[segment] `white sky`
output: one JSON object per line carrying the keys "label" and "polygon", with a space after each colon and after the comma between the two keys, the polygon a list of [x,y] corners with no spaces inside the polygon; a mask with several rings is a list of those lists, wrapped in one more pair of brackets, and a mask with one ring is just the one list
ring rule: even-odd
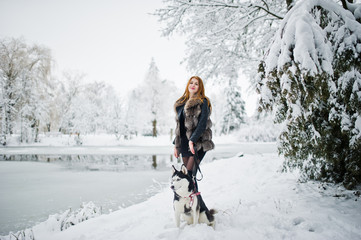
{"label": "white sky", "polygon": [[[62,71],[75,70],[86,74],[87,81],[103,81],[113,85],[118,92],[122,94],[137,86],[144,78],[153,56],[160,71],[161,77],[175,82],[177,86],[183,90],[189,77],[198,74],[187,72],[185,64],[179,64],[185,55],[184,39],[178,36],[168,39],[161,36],[159,24],[156,17],[146,13],[153,13],[155,9],[162,7],[162,0],[122,1],[118,0],[0,0],[0,37],[24,37],[26,42],[43,45],[51,49],[52,55],[56,62],[55,74],[59,76]],[[243,97],[247,102],[246,110],[249,116],[254,113],[255,105],[255,97],[250,95],[250,102],[245,98],[249,97],[244,93]],[[245,93],[245,87],[241,87]]]}

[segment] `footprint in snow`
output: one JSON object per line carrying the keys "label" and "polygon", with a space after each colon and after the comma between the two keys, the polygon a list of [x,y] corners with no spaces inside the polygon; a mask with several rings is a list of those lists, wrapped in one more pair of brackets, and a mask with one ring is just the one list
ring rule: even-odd
{"label": "footprint in snow", "polygon": [[305,221],[302,217],[296,217],[298,218],[294,218],[293,221],[293,225],[296,226],[300,224]]}

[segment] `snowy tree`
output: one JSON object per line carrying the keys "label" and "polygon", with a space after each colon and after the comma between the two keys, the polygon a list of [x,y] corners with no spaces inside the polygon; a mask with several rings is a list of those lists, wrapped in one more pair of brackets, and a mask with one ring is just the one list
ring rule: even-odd
{"label": "snowy tree", "polygon": [[[105,121],[107,122],[107,132],[115,135],[117,139],[118,140],[127,133],[127,130],[125,122],[125,114],[124,106],[122,100],[121,100],[117,98],[111,98],[109,99],[113,99],[112,104],[106,105],[107,107],[108,105],[107,115],[109,120]],[[114,88],[110,88],[109,91],[110,89],[112,90]]]}
{"label": "snowy tree", "polygon": [[[64,133],[71,133],[76,131],[74,128],[76,124],[77,118],[79,118],[79,113],[77,110],[82,110],[82,101],[78,100],[81,98],[81,94],[83,86],[83,80],[85,76],[84,74],[75,72],[68,71],[63,73],[63,79],[61,87],[61,96],[59,100],[61,104],[59,109],[61,118],[60,123],[59,130]],[[80,104],[80,108],[78,109],[77,108]]]}
{"label": "snowy tree", "polygon": [[144,127],[144,114],[149,114],[149,111],[143,112],[143,108],[141,98],[142,94],[137,88],[132,90],[129,94],[127,104],[126,102],[127,107],[126,114],[125,129],[126,131],[125,136],[126,138],[130,138],[134,135],[138,136],[138,132],[142,132],[142,130]]}
{"label": "snowy tree", "polygon": [[87,109],[86,114],[89,125],[86,132],[96,133],[103,130],[106,125],[107,112],[105,111],[106,107],[105,103],[105,99],[107,99],[109,91],[106,91],[106,84],[103,82],[95,82],[84,85],[84,91],[86,102]]}
{"label": "snowy tree", "polygon": [[115,134],[118,140],[121,135],[125,134],[124,122],[125,118],[125,112],[123,108],[123,104],[112,86],[110,86],[103,82],[96,82],[84,83],[86,77],[84,74],[74,71],[69,71],[64,73],[64,79],[60,89],[62,93],[58,98],[61,108],[59,109],[61,121],[60,122],[60,130],[64,133],[75,134],[76,140],[80,140],[80,134],[91,134],[102,133]]}
{"label": "snowy tree", "polygon": [[176,87],[174,82],[166,79],[164,79],[161,84],[162,88],[161,98],[162,100],[159,107],[160,109],[160,117],[158,118],[159,132],[161,134],[169,134],[175,127],[175,113],[173,110],[174,104],[175,102],[181,94],[180,95],[180,90]]}
{"label": "snowy tree", "polygon": [[247,0],[243,1],[231,0],[164,0],[165,7],[157,10],[153,13],[158,17],[160,22],[164,24],[163,35],[168,36],[174,33],[184,34],[188,40],[186,43],[188,48],[186,60],[188,67],[192,72],[196,72],[200,75],[207,79],[212,78],[216,78],[220,75],[228,77],[232,76],[237,76],[240,69],[252,75],[256,74],[256,70],[253,66],[258,64],[262,58],[276,30],[287,11],[294,4],[294,0]]}
{"label": "snowy tree", "polygon": [[64,116],[60,115],[64,113],[62,111],[64,107],[63,102],[64,104],[64,83],[61,82],[59,78],[52,77],[54,78],[51,80],[52,86],[50,94],[52,97],[52,101],[49,102],[48,114],[48,118],[46,122],[45,129],[44,127],[45,132],[60,132],[61,130],[60,128],[63,117]]}
{"label": "snowy tree", "polygon": [[21,73],[23,64],[22,62],[26,54],[26,45],[23,40],[13,39],[2,39],[1,42],[0,54],[1,59],[0,63],[1,75],[1,115],[2,125],[1,134],[3,139],[5,140],[7,134],[13,134],[13,127],[15,116],[15,105],[17,101],[19,89],[19,76]]}
{"label": "snowy tree", "polygon": [[38,142],[39,138],[38,137],[41,123],[46,124],[49,120],[49,105],[52,98],[52,89],[53,87],[51,83],[50,73],[51,69],[51,63],[50,50],[36,46],[29,48],[28,51],[28,59],[26,59],[28,65],[24,66],[23,71],[19,78],[21,87],[20,89],[18,103],[18,116],[20,123],[20,142],[27,141],[25,142],[33,141]]}
{"label": "snowy tree", "polygon": [[262,109],[273,109],[276,114],[276,122],[285,124],[280,136],[279,152],[284,154],[286,158],[285,167],[296,167],[301,168],[305,178],[309,178],[334,182],[341,182],[348,188],[352,188],[361,182],[361,67],[361,4],[351,4],[344,1],[344,8],[332,1],[318,0],[308,0],[299,2],[289,11],[283,20],[270,48],[264,60],[259,67],[259,77],[258,90],[261,95],[260,105]]}
{"label": "snowy tree", "polygon": [[37,141],[40,123],[42,121],[47,121],[48,115],[48,108],[51,95],[50,93],[52,86],[50,82],[51,64],[51,58],[50,51],[43,47],[35,45],[27,45],[23,39],[2,39],[0,42],[0,71],[1,75],[0,79],[1,93],[0,107],[1,111],[1,140],[2,144],[6,144],[6,135],[14,133],[14,128],[18,121],[20,126],[20,141]]}
{"label": "snowy tree", "polygon": [[114,88],[114,87],[105,84],[104,90],[102,96],[99,100],[101,100],[100,106],[101,110],[101,114],[99,122],[99,129],[109,134],[114,134],[118,140],[125,134],[125,112],[123,99],[120,98]]}
{"label": "snowy tree", "polygon": [[176,87],[172,81],[162,80],[160,76],[159,70],[153,58],[150,65],[143,82],[135,89],[131,93],[129,97],[127,116],[127,127],[131,133],[132,132],[140,133],[146,135],[157,136],[159,132],[161,134],[168,133],[174,121],[174,112],[172,111],[173,105],[176,99],[175,95]]}
{"label": "snowy tree", "polygon": [[159,70],[155,63],[154,59],[152,58],[149,69],[147,73],[145,78],[145,82],[146,86],[144,90],[149,92],[145,94],[150,97],[149,100],[151,114],[152,132],[152,136],[155,137],[157,136],[157,120],[160,116],[160,104],[162,100],[161,97],[161,91],[164,90],[160,88],[161,84],[161,80],[159,74]]}
{"label": "snowy tree", "polygon": [[246,117],[245,108],[245,103],[241,96],[241,90],[236,81],[237,80],[230,79],[227,86],[224,90],[224,95],[226,100],[224,106],[222,107],[223,111],[222,116],[223,116],[222,121],[222,129],[221,133],[227,135],[233,131],[237,130],[245,121],[245,115]]}
{"label": "snowy tree", "polygon": [[[156,87],[156,82],[148,81],[146,77],[143,82],[136,88],[132,90],[129,96],[128,103],[127,118],[126,122],[128,130],[130,135],[138,135],[138,134],[150,136],[153,135],[153,127],[152,123],[157,120],[156,118],[158,113],[157,104],[153,100],[158,100],[159,96],[155,96],[152,94],[156,93],[152,90]],[[158,87],[161,79],[157,79]],[[158,90],[155,91],[158,92]]]}

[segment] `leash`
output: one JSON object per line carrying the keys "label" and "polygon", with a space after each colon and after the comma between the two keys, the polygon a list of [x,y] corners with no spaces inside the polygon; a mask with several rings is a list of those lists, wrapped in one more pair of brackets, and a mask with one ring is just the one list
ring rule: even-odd
{"label": "leash", "polygon": [[194,143],[195,155],[194,153],[195,158],[194,163],[196,167],[196,168],[200,173],[201,174],[201,178],[199,179],[197,179],[197,173],[196,171],[195,177],[197,181],[201,181],[203,179],[203,175],[199,166],[198,161],[199,157],[198,156],[198,151],[195,149],[197,149],[195,144]]}

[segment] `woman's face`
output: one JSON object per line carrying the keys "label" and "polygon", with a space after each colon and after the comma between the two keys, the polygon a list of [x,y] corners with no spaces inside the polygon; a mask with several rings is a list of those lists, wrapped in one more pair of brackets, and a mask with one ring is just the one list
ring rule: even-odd
{"label": "woman's face", "polygon": [[192,78],[189,84],[188,89],[191,95],[193,95],[197,93],[199,89],[199,83],[197,79],[193,78]]}

